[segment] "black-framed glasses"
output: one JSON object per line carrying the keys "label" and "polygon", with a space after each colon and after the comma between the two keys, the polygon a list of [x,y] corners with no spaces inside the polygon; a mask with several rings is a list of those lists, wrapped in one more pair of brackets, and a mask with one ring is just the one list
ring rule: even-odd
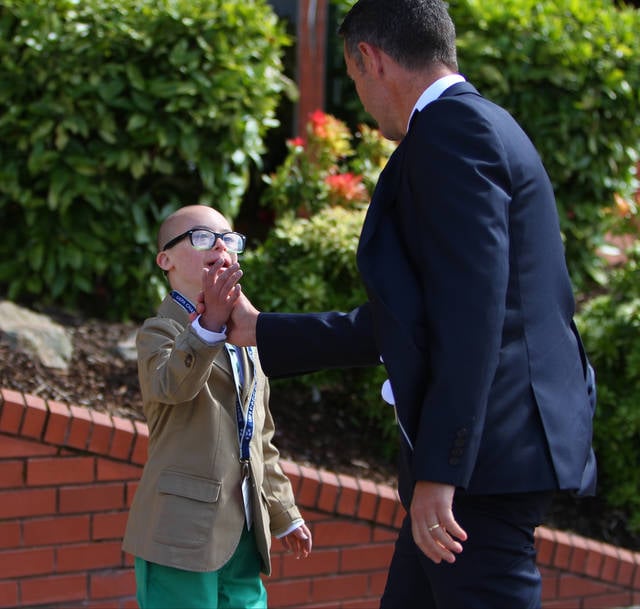
{"label": "black-framed glasses", "polygon": [[213,248],[218,239],[222,240],[226,248],[229,252],[239,254],[243,252],[245,247],[246,239],[245,235],[234,231],[219,233],[203,228],[193,228],[175,237],[166,243],[162,250],[162,252],[174,246],[188,236],[193,248],[200,251],[209,250]]}

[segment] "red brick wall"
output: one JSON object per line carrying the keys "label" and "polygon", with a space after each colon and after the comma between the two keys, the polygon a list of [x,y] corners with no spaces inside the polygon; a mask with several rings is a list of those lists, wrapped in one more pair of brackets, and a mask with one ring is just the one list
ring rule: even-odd
{"label": "red brick wall", "polygon": [[[120,545],[129,507],[145,457],[148,437],[146,425],[81,407],[50,401],[0,388],[0,608],[45,606],[50,609],[85,607],[111,609],[136,608],[132,558],[122,552]],[[368,481],[299,465],[285,460],[282,464],[292,483],[300,506],[314,534],[314,551],[309,559],[297,560],[284,553],[278,540],[273,541],[273,575],[266,580],[270,607],[314,607],[355,609],[376,606],[384,584],[396,530],[404,514],[393,489]],[[640,555],[568,533],[541,528],[537,532],[538,561],[543,575],[544,609],[622,607],[640,603]]]}

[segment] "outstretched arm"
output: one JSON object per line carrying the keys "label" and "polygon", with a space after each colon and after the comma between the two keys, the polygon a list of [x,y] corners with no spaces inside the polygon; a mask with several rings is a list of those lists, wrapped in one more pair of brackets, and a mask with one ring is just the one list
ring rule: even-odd
{"label": "outstretched arm", "polygon": [[348,313],[339,312],[307,313],[259,313],[255,318],[255,336],[261,364],[267,375],[273,378],[298,375],[325,369],[344,368],[380,365],[380,353],[376,343],[370,307],[368,303]]}

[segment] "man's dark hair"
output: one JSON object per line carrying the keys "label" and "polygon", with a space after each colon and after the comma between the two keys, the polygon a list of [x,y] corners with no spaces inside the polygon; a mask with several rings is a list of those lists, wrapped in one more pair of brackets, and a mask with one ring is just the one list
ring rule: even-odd
{"label": "man's dark hair", "polygon": [[359,64],[361,59],[358,47],[358,42],[366,42],[380,48],[399,64],[408,69],[420,69],[436,63],[442,63],[452,70],[457,71],[455,28],[447,9],[447,5],[441,0],[358,0],[346,15],[338,30],[339,35],[343,37],[347,53]]}

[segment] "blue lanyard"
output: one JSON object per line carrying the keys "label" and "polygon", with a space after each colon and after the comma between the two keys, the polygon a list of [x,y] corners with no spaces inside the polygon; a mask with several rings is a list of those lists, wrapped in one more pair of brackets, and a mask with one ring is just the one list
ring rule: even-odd
{"label": "blue lanyard", "polygon": [[187,299],[182,294],[175,290],[170,292],[171,298],[180,305],[190,314],[196,312],[195,306]]}
{"label": "blue lanyard", "polygon": [[[234,347],[227,345],[227,349],[231,358],[232,368],[236,389],[236,412],[240,450],[240,460],[243,462],[248,462],[250,457],[250,451],[249,446],[253,435],[254,421],[253,416],[255,404],[257,382],[254,382],[245,420],[242,409],[242,403],[239,389],[240,383],[239,371],[237,365],[239,365],[238,354]],[[190,314],[196,312],[195,306],[178,291],[174,290],[170,292],[171,298],[180,305]],[[253,363],[253,351],[251,347],[247,347],[247,352]]]}
{"label": "blue lanyard", "polygon": [[[236,386],[236,414],[238,429],[240,452],[240,460],[243,462],[248,462],[250,457],[250,442],[253,436],[254,420],[253,415],[255,406],[256,390],[257,383],[254,381],[247,411],[246,420],[243,414],[241,403],[241,398],[239,388],[239,373],[233,359],[238,357],[238,352],[230,353],[234,347],[227,346],[232,363],[233,374]],[[247,347],[248,354],[253,362],[253,353],[251,347]]]}

